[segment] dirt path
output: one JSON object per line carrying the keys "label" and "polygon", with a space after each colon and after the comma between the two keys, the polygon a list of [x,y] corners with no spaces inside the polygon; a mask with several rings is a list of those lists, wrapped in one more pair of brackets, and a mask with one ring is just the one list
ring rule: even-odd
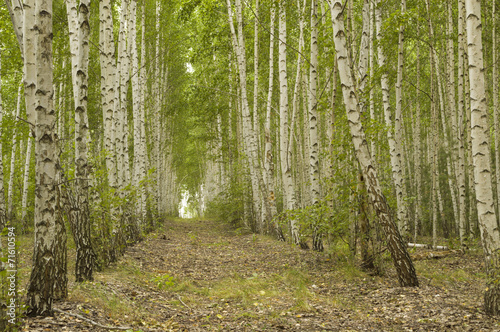
{"label": "dirt path", "polygon": [[[151,235],[144,241],[128,249],[122,260],[114,266],[96,275],[96,282],[77,285],[71,284],[70,299],[55,306],[63,311],[78,314],[105,325],[122,326],[134,326],[133,331],[489,331],[500,330],[500,320],[483,315],[481,307],[481,293],[483,286],[480,256],[454,256],[439,260],[416,262],[422,288],[399,288],[393,272],[389,269],[384,277],[372,277],[359,271],[342,255],[330,255],[304,251],[264,236],[240,235],[221,224],[207,221],[167,221],[161,231]],[[59,313],[54,318],[26,320],[23,331],[105,331],[77,317]]]}

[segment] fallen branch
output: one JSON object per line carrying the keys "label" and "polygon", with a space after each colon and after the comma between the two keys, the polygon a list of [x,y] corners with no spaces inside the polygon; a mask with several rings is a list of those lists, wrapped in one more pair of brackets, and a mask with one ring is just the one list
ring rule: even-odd
{"label": "fallen branch", "polygon": [[104,329],[113,330],[129,330],[133,329],[133,327],[129,327],[111,326],[106,326],[92,320],[81,315],[69,312],[64,311],[56,308],[52,309],[56,312],[64,314],[78,318],[87,322],[93,325]]}
{"label": "fallen branch", "polygon": [[187,308],[191,311],[192,311],[194,310],[190,307],[185,303],[184,303],[179,295],[177,295],[178,298],[181,303]]}
{"label": "fallen branch", "polygon": [[433,247],[432,245],[424,244],[408,243],[408,247],[411,248],[423,248],[439,250],[448,250],[448,247],[446,246],[435,246]]}

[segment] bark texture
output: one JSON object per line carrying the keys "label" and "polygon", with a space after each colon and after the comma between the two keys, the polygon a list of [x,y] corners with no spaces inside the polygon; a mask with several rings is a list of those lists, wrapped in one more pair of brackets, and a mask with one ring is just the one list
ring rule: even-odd
{"label": "bark texture", "polygon": [[343,10],[342,1],[337,1],[329,0],[329,4],[332,12],[332,20],[334,31],[334,40],[337,60],[342,87],[343,97],[355,152],[356,157],[360,165],[364,177],[366,181],[367,190],[376,213],[386,236],[388,249],[390,251],[397,274],[399,282],[401,286],[417,286],[419,285],[414,266],[408,253],[404,242],[392,217],[391,212],[385,197],[382,192],[377,175],[368,147],[364,130],[361,121],[361,115],[352,73],[348,68],[349,60],[344,27]]}

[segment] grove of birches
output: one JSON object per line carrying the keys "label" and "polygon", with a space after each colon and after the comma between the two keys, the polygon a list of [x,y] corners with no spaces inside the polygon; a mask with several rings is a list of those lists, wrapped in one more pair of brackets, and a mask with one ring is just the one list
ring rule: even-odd
{"label": "grove of birches", "polygon": [[[0,229],[4,229],[2,238],[2,285],[6,285],[7,256],[6,235],[9,229],[34,236],[33,261],[24,299],[27,316],[51,316],[54,301],[67,297],[69,273],[79,282],[92,280],[95,272],[118,260],[127,247],[141,240],[168,216],[178,216],[182,197],[187,213],[198,218],[207,217],[319,252],[329,249],[330,244],[345,238],[363,268],[378,271],[382,252],[389,253],[401,287],[419,287],[419,280],[408,251],[408,243],[426,243],[435,248],[441,238],[464,250],[478,242],[484,253],[487,284],[484,288],[484,310],[491,315],[500,315],[500,215],[499,30],[498,0],[397,1],[393,0],[98,0],[6,0],[0,6],[0,157]],[[76,248],[75,271],[67,271],[67,237],[72,237]],[[6,290],[2,290],[0,320],[5,324]]]}

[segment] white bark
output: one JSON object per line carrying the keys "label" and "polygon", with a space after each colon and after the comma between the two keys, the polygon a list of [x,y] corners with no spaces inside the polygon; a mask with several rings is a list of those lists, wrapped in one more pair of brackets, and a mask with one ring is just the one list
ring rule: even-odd
{"label": "white bark", "polygon": [[[147,161],[146,163],[147,151],[145,125],[145,114],[146,110],[145,106],[146,98],[145,99],[146,91],[146,48],[145,35],[146,25],[145,14],[146,12],[145,1],[142,2],[142,27],[141,50],[140,86],[140,134],[141,132],[140,143],[138,154],[139,162],[139,169],[138,173],[141,181],[145,179],[146,175]],[[140,209],[139,214],[144,221],[146,217],[146,189],[143,183],[140,188]]]}
{"label": "white bark", "polygon": [[500,262],[499,258],[500,240],[500,231],[497,225],[491,177],[490,140],[489,135],[488,112],[486,97],[482,44],[481,7],[479,0],[465,0],[466,16],[469,74],[470,84],[472,150],[474,170],[474,184],[476,191],[476,202],[478,214],[478,220],[483,248],[486,258],[488,276],[487,281],[487,287],[485,291],[485,311],[489,314],[500,315],[500,287],[498,283]]}
{"label": "white bark", "polygon": [[493,257],[491,257],[500,247],[500,232],[497,226],[492,187],[491,182],[491,168],[488,115],[486,97],[481,32],[481,9],[480,2],[476,0],[465,0],[466,14],[467,40],[469,54],[468,61],[470,85],[472,150],[474,173],[474,184],[476,191],[476,199],[481,236],[484,250],[488,261]]}
{"label": "white bark", "polygon": [[[280,154],[282,181],[283,185],[284,199],[286,210],[293,210],[295,207],[295,196],[292,178],[291,161],[291,154],[288,136],[289,132],[288,125],[288,109],[289,105],[288,100],[287,63],[286,54],[286,42],[287,38],[286,23],[286,6],[285,1],[281,1],[279,5],[279,73],[280,95]],[[295,219],[291,219],[292,241],[296,244],[300,243],[298,223]]]}
{"label": "white bark", "polygon": [[459,221],[459,236],[461,244],[464,243],[466,232],[466,205],[465,201],[466,197],[466,189],[465,174],[466,170],[465,161],[465,151],[464,142],[465,138],[464,113],[465,104],[464,95],[464,72],[465,68],[464,57],[465,40],[464,36],[465,30],[465,23],[464,19],[465,5],[463,0],[459,0],[458,3],[458,91],[457,89],[458,97],[458,159],[458,183],[459,205],[459,212],[460,216]]}
{"label": "white bark", "polygon": [[[310,148],[309,165],[309,174],[311,186],[311,204],[315,205],[319,204],[320,194],[319,171],[319,152],[318,129],[317,93],[318,79],[318,49],[317,6],[317,2],[312,0],[311,7],[311,55],[309,81],[309,102],[308,106],[309,114],[309,141],[308,143]],[[317,251],[323,251],[323,246],[319,229],[317,225],[313,225],[313,249]]]}
{"label": "white bark", "polygon": [[[415,196],[416,197],[415,204],[415,211],[414,234],[414,241],[416,242],[419,226],[421,222],[422,211],[421,206],[421,199],[422,201],[421,192],[422,192],[421,187],[421,134],[421,120],[420,95],[420,43],[417,43],[416,59],[417,63],[417,75],[416,84],[417,88],[415,94],[416,92],[416,104],[415,117],[414,146],[414,159],[416,191]],[[420,31],[417,27],[417,33]]]}
{"label": "white bark", "polygon": [[[398,219],[400,231],[404,234],[408,233],[408,218],[406,206],[404,200],[407,196],[404,181],[403,172],[404,164],[403,160],[402,123],[403,119],[402,114],[402,89],[403,77],[404,55],[403,56],[404,48],[404,26],[400,24],[399,31],[398,54],[397,81],[396,82],[396,99],[395,122],[394,133],[395,131],[395,149],[398,166],[397,172],[400,172],[396,178],[399,183],[399,191],[397,187]],[[401,12],[403,15],[406,11],[406,0],[401,0]]]}
{"label": "white bark", "polygon": [[160,13],[161,9],[159,0],[156,0],[156,49],[155,56],[156,54],[154,74],[156,80],[153,84],[153,88],[155,101],[154,108],[152,111],[156,120],[153,126],[153,146],[154,150],[153,155],[153,163],[155,170],[154,174],[156,183],[155,189],[155,201],[158,207],[160,198],[158,194],[160,183],[160,169],[159,171],[160,163],[160,127],[161,119],[160,110],[161,106],[160,99],[159,83],[160,77]]}
{"label": "white bark", "polygon": [[100,32],[99,36],[100,42],[101,90],[101,101],[103,112],[103,135],[108,182],[111,187],[116,187],[117,182],[116,177],[116,159],[115,155],[114,124],[114,112],[116,105],[115,91],[116,79],[116,67],[114,57],[114,48],[113,25],[111,10],[111,4],[110,0],[101,0],[99,3],[100,8],[99,12],[100,18]]}
{"label": "white bark", "polygon": [[418,280],[410,257],[406,249],[406,245],[403,241],[398,231],[397,226],[391,216],[387,202],[381,190],[376,170],[375,170],[366,139],[365,133],[361,121],[361,115],[352,73],[349,69],[349,57],[346,44],[343,16],[343,6],[341,0],[329,0],[332,16],[332,21],[334,28],[334,38],[337,60],[342,87],[344,102],[352,139],[356,156],[367,185],[367,189],[373,205],[382,226],[386,234],[388,247],[392,257],[398,276],[399,282],[401,286],[418,286]]}
{"label": "white bark", "polygon": [[[21,207],[22,205],[22,213],[21,218],[23,225],[27,224],[26,218],[27,216],[27,204],[29,184],[29,176],[31,160],[32,148],[32,144],[33,140],[30,134],[28,137],[24,170],[23,181],[22,202]],[[1,195],[0,198],[1,200]]]}
{"label": "white bark", "polygon": [[[390,103],[389,86],[389,81],[387,72],[383,71],[381,77],[382,95],[385,121],[387,128],[387,136],[389,144],[389,148],[393,181],[396,189],[397,205],[397,218],[400,226],[405,224],[406,217],[403,200],[403,182],[400,162],[399,162],[397,146],[393,131],[392,114]],[[378,42],[382,43],[382,37],[381,12],[379,4],[380,0],[375,0],[375,23],[377,31],[376,34]],[[380,44],[378,47],[378,64],[381,68],[385,66],[386,62],[386,57]]]}
{"label": "white bark", "polygon": [[14,126],[12,142],[12,146],[10,164],[10,170],[8,186],[7,190],[8,192],[7,217],[11,219],[13,218],[12,212],[13,206],[12,207],[13,201],[13,189],[14,179],[15,167],[17,144],[17,129],[18,119],[20,115],[21,105],[21,97],[22,85],[19,85],[18,90],[17,104],[15,116],[15,122],[16,126]]}
{"label": "white bark", "polygon": [[13,26],[14,32],[17,38],[20,48],[22,54],[23,52],[23,27],[24,23],[23,10],[21,1],[17,1],[5,0],[5,3],[10,15]]}
{"label": "white bark", "polygon": [[243,35],[243,25],[242,6],[240,0],[236,0],[235,5],[238,30],[237,35],[233,24],[232,11],[230,0],[227,1],[230,28],[233,38],[233,44],[238,61],[238,65],[240,81],[240,87],[242,111],[242,122],[244,143],[244,147],[247,154],[248,158],[252,188],[252,197],[255,211],[255,216],[257,219],[257,229],[262,231],[262,220],[260,220],[260,193],[259,185],[263,183],[261,170],[259,170],[260,162],[257,153],[257,138],[255,132],[252,127],[252,122],[248,104],[246,78],[246,64],[245,45]]}
{"label": "white bark", "polygon": [[117,181],[117,186],[122,189],[126,186],[128,178],[127,169],[128,162],[127,129],[127,101],[126,97],[128,84],[129,72],[128,66],[129,62],[127,48],[127,34],[128,28],[127,24],[128,10],[128,0],[123,0],[121,5],[119,34],[117,63],[116,90],[116,105],[113,116],[114,122],[115,147],[116,159]]}
{"label": "white bark", "polygon": [[[270,27],[271,35],[270,33],[269,56],[269,72],[268,93],[266,107],[265,136],[265,167],[264,167],[266,183],[268,191],[268,198],[270,207],[271,219],[277,214],[275,195],[274,163],[273,158],[273,146],[271,138],[271,131],[272,101],[274,77],[274,41],[275,21],[276,11],[274,5],[271,8]],[[284,236],[278,223],[276,220],[274,227],[279,240],[284,240]]]}
{"label": "white bark", "polygon": [[71,63],[72,83],[73,91],[73,95],[75,103],[77,103],[78,97],[77,81],[78,62],[79,43],[78,42],[79,37],[78,34],[78,29],[79,25],[78,20],[77,0],[65,0],[68,20],[69,34],[70,45]]}
{"label": "white bark", "polygon": [[35,11],[38,30],[35,47],[36,52],[37,94],[37,100],[35,130],[36,171],[35,218],[35,245],[33,259],[33,266],[28,288],[27,300],[29,316],[52,314],[52,306],[56,277],[57,250],[61,249],[59,245],[57,218],[57,175],[58,171],[57,138],[54,131],[56,119],[53,109],[53,103],[52,38],[52,0],[36,2]]}
{"label": "white bark", "polygon": [[137,30],[136,26],[137,8],[137,0],[132,0],[131,5],[131,23],[129,31],[130,32],[131,56],[132,89],[133,109],[133,135],[134,152],[133,167],[132,184],[138,194],[136,201],[136,213],[142,220],[142,207],[140,190],[139,186],[143,178],[141,173],[142,155],[141,108],[141,73],[139,69],[139,63],[137,45]]}
{"label": "white bark", "polygon": [[[24,22],[23,27],[23,32],[22,34],[23,40],[22,44],[24,60],[24,88],[26,109],[27,119],[31,124],[35,124],[35,101],[36,79],[36,68],[35,64],[36,60],[35,51],[35,38],[36,34],[35,15],[35,0],[25,0],[23,8],[24,16],[22,20]],[[35,130],[32,126],[31,130]]]}

